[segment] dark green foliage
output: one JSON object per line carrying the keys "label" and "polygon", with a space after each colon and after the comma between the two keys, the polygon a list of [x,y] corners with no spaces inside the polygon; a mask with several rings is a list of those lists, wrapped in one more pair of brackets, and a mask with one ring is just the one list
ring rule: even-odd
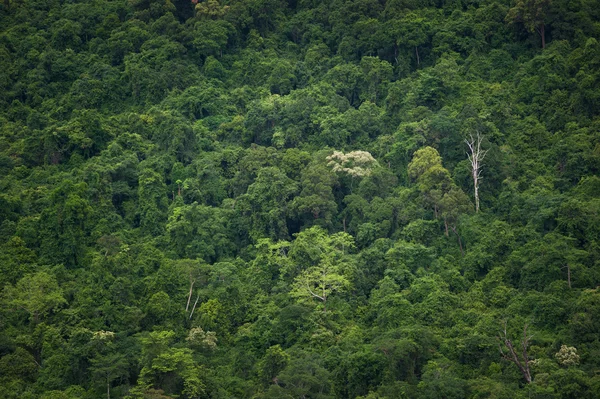
{"label": "dark green foliage", "polygon": [[[6,398],[389,398],[597,398],[600,391],[600,177],[600,10],[592,0],[438,1],[394,0],[128,0],[60,1],[4,0],[0,6],[0,388]],[[479,136],[485,155],[476,186],[467,145]]]}

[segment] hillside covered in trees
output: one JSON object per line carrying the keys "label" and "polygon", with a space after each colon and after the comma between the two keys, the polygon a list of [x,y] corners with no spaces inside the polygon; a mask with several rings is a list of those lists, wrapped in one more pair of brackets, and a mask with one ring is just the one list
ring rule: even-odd
{"label": "hillside covered in trees", "polygon": [[542,399],[592,399],[600,397],[600,19],[599,2],[595,0],[6,0],[0,6],[0,391],[5,399],[182,398]]}

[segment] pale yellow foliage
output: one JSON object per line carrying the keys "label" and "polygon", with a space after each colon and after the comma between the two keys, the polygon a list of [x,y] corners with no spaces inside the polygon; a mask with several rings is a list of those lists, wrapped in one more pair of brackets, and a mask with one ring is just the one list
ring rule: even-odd
{"label": "pale yellow foliage", "polygon": [[92,339],[103,341],[111,340],[115,338],[115,333],[110,331],[107,331],[101,330],[93,333],[93,337]]}
{"label": "pale yellow foliage", "polygon": [[555,355],[555,357],[560,364],[566,366],[573,366],[579,364],[580,357],[577,353],[577,349],[574,347],[569,347],[565,345],[562,345],[559,351]]}
{"label": "pale yellow foliage", "polygon": [[203,346],[208,348],[212,350],[216,348],[217,344],[217,338],[215,332],[207,331],[206,333],[201,327],[197,327],[191,329],[186,339],[191,345],[198,346]]}
{"label": "pale yellow foliage", "polygon": [[361,177],[368,176],[372,173],[372,169],[378,165],[377,161],[373,157],[368,151],[353,151],[346,154],[339,151],[334,151],[331,155],[327,157],[328,165],[331,166],[333,171],[347,174],[353,177]]}

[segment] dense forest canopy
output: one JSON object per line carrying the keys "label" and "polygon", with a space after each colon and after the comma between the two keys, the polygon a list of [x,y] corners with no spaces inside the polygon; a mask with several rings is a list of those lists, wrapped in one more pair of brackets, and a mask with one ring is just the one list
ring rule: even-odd
{"label": "dense forest canopy", "polygon": [[600,397],[600,12],[597,0],[3,0],[0,11],[0,387],[4,398],[363,398],[591,399]]}

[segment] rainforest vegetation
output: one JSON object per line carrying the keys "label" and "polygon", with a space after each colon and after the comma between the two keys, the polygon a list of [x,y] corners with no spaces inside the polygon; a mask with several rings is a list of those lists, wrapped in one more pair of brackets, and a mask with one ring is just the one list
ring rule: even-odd
{"label": "rainforest vegetation", "polygon": [[172,398],[551,399],[600,398],[600,5],[593,0],[6,0],[0,6],[0,391],[3,398],[79,399],[105,398]]}

